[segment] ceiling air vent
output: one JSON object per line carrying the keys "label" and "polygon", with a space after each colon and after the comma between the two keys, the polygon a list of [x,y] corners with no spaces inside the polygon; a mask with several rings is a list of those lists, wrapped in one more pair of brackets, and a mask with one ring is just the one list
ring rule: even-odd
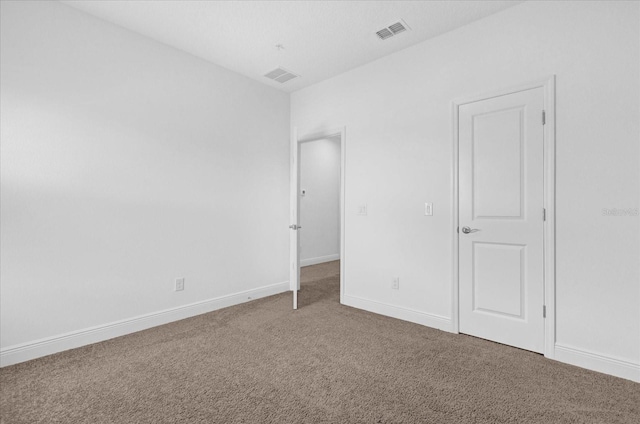
{"label": "ceiling air vent", "polygon": [[299,76],[283,68],[277,68],[263,75],[268,78],[276,81],[280,83],[284,83],[295,78],[299,77]]}
{"label": "ceiling air vent", "polygon": [[376,34],[379,38],[383,40],[393,36],[394,34],[387,28],[385,28],[381,30],[376,32]]}
{"label": "ceiling air vent", "polygon": [[402,19],[376,32],[376,35],[382,40],[387,39],[405,31],[410,30],[410,28]]}

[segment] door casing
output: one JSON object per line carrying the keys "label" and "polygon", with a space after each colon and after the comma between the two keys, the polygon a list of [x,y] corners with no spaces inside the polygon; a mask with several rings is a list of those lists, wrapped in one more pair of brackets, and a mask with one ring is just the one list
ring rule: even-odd
{"label": "door casing", "polygon": [[543,226],[544,290],[544,303],[546,310],[544,338],[544,356],[553,359],[555,355],[555,318],[556,314],[555,299],[555,74],[549,77],[512,87],[500,89],[473,96],[457,99],[452,102],[453,166],[452,180],[453,184],[452,209],[453,213],[452,240],[453,259],[452,310],[452,329],[454,333],[459,333],[459,187],[459,108],[466,104],[500,96],[538,88],[543,88],[544,98],[545,123],[543,129],[544,156],[543,189],[544,206],[546,213],[546,219]]}

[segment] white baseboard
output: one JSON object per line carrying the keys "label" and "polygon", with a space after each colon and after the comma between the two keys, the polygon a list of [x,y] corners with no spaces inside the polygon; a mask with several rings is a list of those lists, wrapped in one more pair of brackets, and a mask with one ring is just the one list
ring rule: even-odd
{"label": "white baseboard", "polygon": [[160,311],[68,333],[7,347],[0,350],[0,367],[7,366],[67,350],[110,339],[194,316],[268,296],[285,292],[289,290],[289,281],[274,284],[190,304]]}
{"label": "white baseboard", "polygon": [[449,332],[453,332],[453,328],[451,319],[437,315],[427,313],[406,308],[399,307],[345,294],[342,298],[342,302],[344,305],[395,318],[427,326]]}
{"label": "white baseboard", "polygon": [[587,351],[573,347],[556,343],[554,355],[555,360],[584,368],[627,379],[640,383],[640,364],[626,361]]}
{"label": "white baseboard", "polygon": [[333,261],[339,260],[340,258],[340,254],[334,254],[330,255],[318,257],[305,259],[300,260],[300,265],[301,267],[318,264]]}

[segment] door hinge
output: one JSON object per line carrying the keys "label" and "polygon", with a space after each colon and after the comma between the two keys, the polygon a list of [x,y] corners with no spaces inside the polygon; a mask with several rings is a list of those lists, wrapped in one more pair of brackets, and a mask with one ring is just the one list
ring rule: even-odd
{"label": "door hinge", "polygon": [[542,125],[545,125],[546,123],[546,113],[543,109],[542,114]]}
{"label": "door hinge", "polygon": [[543,305],[543,318],[546,318],[546,305]]}
{"label": "door hinge", "polygon": [[546,221],[546,208],[543,208],[543,221]]}

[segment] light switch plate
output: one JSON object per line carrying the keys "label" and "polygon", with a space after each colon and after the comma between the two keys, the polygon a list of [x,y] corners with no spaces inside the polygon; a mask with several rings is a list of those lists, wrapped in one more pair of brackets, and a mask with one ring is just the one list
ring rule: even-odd
{"label": "light switch plate", "polygon": [[433,216],[433,204],[432,202],[428,202],[426,203],[425,204],[425,215],[428,216]]}
{"label": "light switch plate", "polygon": [[367,205],[365,204],[358,206],[358,210],[357,215],[362,216],[367,216]]}

